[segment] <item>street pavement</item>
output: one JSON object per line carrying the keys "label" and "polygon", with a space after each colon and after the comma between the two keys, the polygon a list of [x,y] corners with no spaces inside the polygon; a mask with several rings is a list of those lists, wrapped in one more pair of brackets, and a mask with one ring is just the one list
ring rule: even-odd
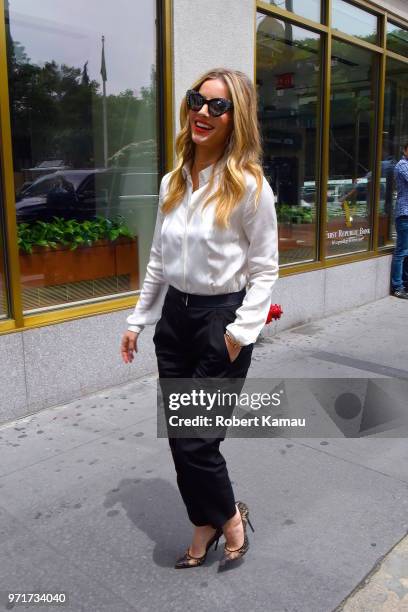
{"label": "street pavement", "polygon": [[[191,527],[176,484],[175,473],[167,440],[156,435],[157,375],[137,377],[138,354],[132,365],[135,375],[134,382],[41,411],[0,427],[0,609],[57,609],[76,612],[183,611],[188,610],[287,612],[371,612],[408,611],[408,444],[403,431],[375,428],[361,437],[347,438],[341,435],[326,437],[227,438],[220,447],[226,459],[236,498],[247,502],[255,532],[249,531],[250,549],[240,566],[223,573],[216,572],[223,544],[209,554],[204,566],[179,572],[172,567],[189,543]],[[408,302],[390,297],[257,341],[248,378],[324,378],[369,379],[392,377],[408,381]],[[7,593],[66,593],[67,603],[56,606],[7,604]]]}

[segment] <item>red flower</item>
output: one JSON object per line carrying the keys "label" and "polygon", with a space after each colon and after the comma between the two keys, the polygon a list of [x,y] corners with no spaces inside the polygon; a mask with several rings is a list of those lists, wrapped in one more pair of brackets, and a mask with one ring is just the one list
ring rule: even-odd
{"label": "red flower", "polygon": [[272,304],[270,307],[268,315],[265,324],[269,324],[273,319],[280,319],[280,318],[283,313],[283,311],[280,305],[276,304]]}

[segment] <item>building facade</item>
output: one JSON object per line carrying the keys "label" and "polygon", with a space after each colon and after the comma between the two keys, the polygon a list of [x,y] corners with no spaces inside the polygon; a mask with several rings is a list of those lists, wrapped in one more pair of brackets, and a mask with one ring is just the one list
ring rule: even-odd
{"label": "building facade", "polygon": [[365,0],[225,0],[222,4],[211,0],[119,0],[115,3],[64,1],[0,0],[3,18],[0,33],[0,163],[0,347],[0,423],[153,372],[156,365],[151,328],[147,327],[139,339],[139,352],[132,365],[125,366],[119,359],[119,342],[143,281],[152,239],[161,176],[172,168],[180,100],[197,76],[211,67],[226,66],[243,70],[256,82],[265,174],[275,192],[279,227],[280,275],[272,300],[283,305],[284,317],[261,332],[265,335],[390,295],[390,261],[395,240],[393,168],[408,137],[408,5],[401,0],[376,3]]}

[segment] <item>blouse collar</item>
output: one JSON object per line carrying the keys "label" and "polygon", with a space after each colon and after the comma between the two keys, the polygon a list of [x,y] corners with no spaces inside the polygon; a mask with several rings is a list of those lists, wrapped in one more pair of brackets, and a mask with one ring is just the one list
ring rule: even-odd
{"label": "blouse collar", "polygon": [[[214,163],[208,166],[199,172],[198,178],[199,180],[199,189],[204,185],[209,182],[214,166],[216,166],[216,161]],[[182,167],[182,171],[184,176],[188,181],[192,182],[191,174],[189,166],[190,162],[186,162]],[[215,167],[214,174],[215,176],[219,174],[222,168],[220,163],[216,169]]]}

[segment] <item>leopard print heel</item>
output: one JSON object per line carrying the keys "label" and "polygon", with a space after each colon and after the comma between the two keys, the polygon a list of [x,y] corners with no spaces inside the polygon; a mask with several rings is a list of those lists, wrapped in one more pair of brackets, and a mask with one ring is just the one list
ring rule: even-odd
{"label": "leopard print heel", "polygon": [[[224,553],[222,558],[219,563],[218,571],[223,571],[228,568],[228,569],[243,557],[249,549],[249,542],[246,530],[248,523],[254,533],[254,529],[249,519],[249,507],[243,502],[239,501],[236,504],[240,513],[244,531],[244,542],[240,548],[233,550],[229,549],[225,543],[224,548]],[[232,556],[231,553],[237,553]]]}
{"label": "leopard print heel", "polygon": [[190,554],[190,549],[188,548],[182,557],[177,560],[175,565],[175,569],[182,569],[192,567],[197,567],[203,564],[207,556],[209,550],[211,546],[215,543],[214,551],[218,546],[218,542],[223,533],[222,528],[218,528],[214,534],[210,539],[207,544],[205,553],[200,557],[195,557]]}

